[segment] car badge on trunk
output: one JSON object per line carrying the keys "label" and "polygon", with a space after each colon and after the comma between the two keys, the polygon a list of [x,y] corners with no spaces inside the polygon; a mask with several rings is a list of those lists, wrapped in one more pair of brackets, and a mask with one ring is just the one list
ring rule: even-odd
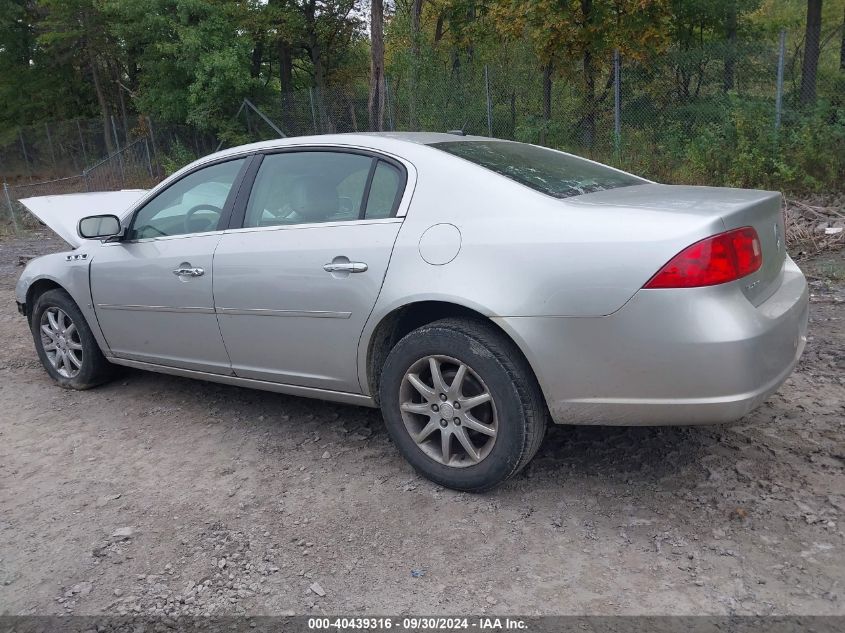
{"label": "car badge on trunk", "polygon": [[780,230],[778,224],[776,223],[773,228],[774,228],[775,239],[776,247],[777,251],[780,252],[782,247]]}

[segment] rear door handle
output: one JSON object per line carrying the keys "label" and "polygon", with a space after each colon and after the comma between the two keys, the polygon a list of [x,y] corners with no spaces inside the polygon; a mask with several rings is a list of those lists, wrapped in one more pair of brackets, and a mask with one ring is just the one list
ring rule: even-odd
{"label": "rear door handle", "polygon": [[198,277],[204,275],[204,269],[200,268],[196,268],[180,267],[172,271],[175,276],[180,277],[185,276],[194,277]]}
{"label": "rear door handle", "polygon": [[361,262],[332,262],[324,265],[323,268],[326,272],[334,273],[335,272],[360,273],[366,272],[368,269],[368,264]]}

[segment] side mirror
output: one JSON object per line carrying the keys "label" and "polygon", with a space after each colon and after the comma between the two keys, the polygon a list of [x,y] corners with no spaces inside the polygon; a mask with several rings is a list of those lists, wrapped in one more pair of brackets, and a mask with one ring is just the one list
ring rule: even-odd
{"label": "side mirror", "polygon": [[120,235],[122,231],[120,221],[117,216],[109,214],[103,215],[96,215],[83,218],[79,221],[77,230],[80,237],[87,239],[106,239],[115,237]]}

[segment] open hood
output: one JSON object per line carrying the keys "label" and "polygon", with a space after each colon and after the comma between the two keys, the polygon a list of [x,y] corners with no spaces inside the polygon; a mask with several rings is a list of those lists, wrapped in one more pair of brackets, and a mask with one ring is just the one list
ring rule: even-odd
{"label": "open hood", "polygon": [[86,216],[102,214],[114,214],[123,220],[129,208],[148,191],[139,189],[108,192],[81,193],[35,197],[18,200],[34,215],[75,249],[83,242],[77,233],[77,227],[79,220]]}

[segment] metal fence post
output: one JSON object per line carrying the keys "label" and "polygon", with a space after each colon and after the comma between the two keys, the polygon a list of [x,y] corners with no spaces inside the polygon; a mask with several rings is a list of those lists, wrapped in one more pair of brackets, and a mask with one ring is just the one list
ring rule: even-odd
{"label": "metal fence post", "polygon": [[314,134],[318,133],[317,127],[315,107],[314,101],[313,88],[309,87],[309,94],[312,119]]}
{"label": "metal fence post", "polygon": [[25,143],[21,129],[19,129],[19,138],[21,143],[22,151],[24,158],[27,171],[30,182],[32,182],[32,172],[28,155],[26,149]]}
{"label": "metal fence post", "polygon": [[125,187],[126,178],[122,155],[122,151],[120,146],[119,139],[115,122],[114,115],[111,115],[112,128],[117,150],[116,153],[121,172],[122,182]]}
{"label": "metal fence post", "polygon": [[781,124],[782,106],[783,81],[784,77],[785,47],[786,29],[780,29],[779,48],[777,78],[775,113],[775,130],[778,131]]}
{"label": "metal fence post", "polygon": [[621,77],[620,60],[620,56],[619,49],[615,49],[614,52],[614,145],[616,154],[618,159],[621,147],[621,98],[620,81]]}
{"label": "metal fence post", "polygon": [[487,63],[484,66],[485,87],[486,95],[486,108],[487,118],[488,136],[493,137],[492,128],[492,106],[489,81],[489,69]]}
{"label": "metal fence post", "polygon": [[144,138],[144,145],[149,174],[152,180],[154,177],[151,161],[149,146],[147,138]]}
{"label": "metal fence post", "polygon": [[88,160],[83,136],[80,123],[79,124],[79,119],[76,119],[76,123],[78,131],[81,147],[82,152],[85,166],[87,166],[89,161]]}
{"label": "metal fence post", "polygon": [[84,180],[85,188],[86,192],[89,192],[90,190],[89,180],[88,175],[88,170],[89,169],[85,168],[82,173],[82,176]]}
{"label": "metal fence post", "polygon": [[19,229],[10,195],[8,185],[4,180],[3,186],[5,197],[13,224],[13,228],[16,235],[19,234]]}
{"label": "metal fence post", "polygon": [[156,172],[158,172],[158,161],[156,144],[155,137],[153,129],[153,125],[150,117],[148,116],[146,117],[149,131],[150,140],[152,147],[152,154],[153,160],[157,163],[157,167]]}
{"label": "metal fence post", "polygon": [[390,81],[389,77],[385,77],[385,99],[388,118],[388,125],[390,131],[395,131],[395,127],[393,117],[393,112],[391,102],[391,98]]}
{"label": "metal fence post", "polygon": [[45,129],[46,133],[51,156],[52,164],[55,171],[56,168],[56,161],[54,149],[52,140],[49,128],[49,124],[45,121]]}

